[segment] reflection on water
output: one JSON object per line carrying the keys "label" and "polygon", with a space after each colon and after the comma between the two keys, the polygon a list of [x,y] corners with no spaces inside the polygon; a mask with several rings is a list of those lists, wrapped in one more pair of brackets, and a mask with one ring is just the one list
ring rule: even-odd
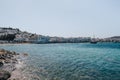
{"label": "reflection on water", "polygon": [[81,44],[33,44],[15,45],[10,46],[4,45],[0,46],[0,48],[4,48],[6,49],[15,51],[20,52],[24,52],[29,53],[29,56],[27,60],[26,61],[26,66],[23,70],[26,75],[26,77],[32,80],[120,80],[120,44],[118,43],[101,43],[95,44],[83,43],[85,44],[79,43]]}

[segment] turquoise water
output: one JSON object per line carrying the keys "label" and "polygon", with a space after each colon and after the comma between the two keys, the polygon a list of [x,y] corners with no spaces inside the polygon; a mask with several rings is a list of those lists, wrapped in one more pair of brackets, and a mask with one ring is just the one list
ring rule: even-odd
{"label": "turquoise water", "polygon": [[25,44],[19,45],[21,44],[11,45],[0,45],[0,48],[3,48],[9,50],[16,51],[22,53],[27,52],[25,53],[29,53],[29,55],[27,59],[26,60],[26,67],[22,70],[25,73],[28,80],[120,80],[120,43],[100,43],[96,44],[84,43],[71,43],[67,44],[68,43],[64,44]]}

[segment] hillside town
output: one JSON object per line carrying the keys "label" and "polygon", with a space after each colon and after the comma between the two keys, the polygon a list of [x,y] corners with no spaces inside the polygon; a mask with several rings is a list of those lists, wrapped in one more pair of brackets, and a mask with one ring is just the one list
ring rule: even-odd
{"label": "hillside town", "polygon": [[37,34],[30,33],[25,31],[22,31],[17,28],[10,28],[0,27],[0,43],[34,43],[38,44],[47,43],[80,43],[91,42],[92,39],[93,41],[93,39],[98,42],[120,42],[120,36],[116,36],[107,38],[102,38],[104,39],[98,38],[84,37],[72,37],[68,38],[60,37],[55,37],[45,36]]}

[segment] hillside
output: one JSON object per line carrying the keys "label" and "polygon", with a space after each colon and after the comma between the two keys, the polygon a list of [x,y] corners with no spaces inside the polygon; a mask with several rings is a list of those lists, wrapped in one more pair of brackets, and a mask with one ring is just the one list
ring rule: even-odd
{"label": "hillside", "polygon": [[[69,38],[59,37],[53,37],[40,35],[31,33],[24,31],[22,31],[16,28],[8,28],[0,27],[0,43],[80,43],[87,42],[91,42],[91,41],[93,38],[89,37],[75,37],[77,38],[73,37]],[[100,42],[120,42],[120,36],[113,36],[115,37],[111,37],[102,39],[98,38],[94,38],[94,39],[95,41]]]}

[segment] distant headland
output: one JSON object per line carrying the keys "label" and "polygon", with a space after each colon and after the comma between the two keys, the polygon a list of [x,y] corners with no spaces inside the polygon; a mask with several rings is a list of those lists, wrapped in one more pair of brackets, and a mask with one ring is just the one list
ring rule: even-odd
{"label": "distant headland", "polygon": [[21,30],[17,28],[13,28],[9,27],[10,28],[4,27],[0,27],[0,42],[1,44],[4,43],[2,44],[7,43],[34,43],[38,44],[47,43],[83,43],[92,42],[90,41],[94,40],[98,42],[120,42],[120,36],[116,36],[105,38],[99,38],[83,37],[69,37],[71,38],[57,37],[56,36],[54,37],[46,36],[38,34],[30,33],[26,31],[21,31]]}

